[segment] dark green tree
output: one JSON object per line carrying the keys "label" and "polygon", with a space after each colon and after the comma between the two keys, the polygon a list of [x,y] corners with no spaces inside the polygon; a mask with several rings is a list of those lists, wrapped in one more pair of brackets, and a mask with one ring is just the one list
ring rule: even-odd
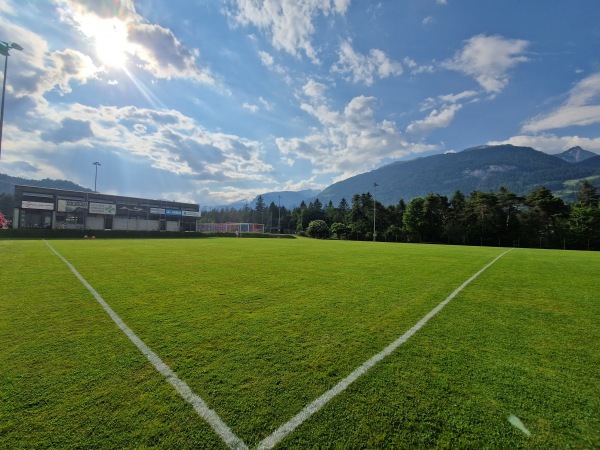
{"label": "dark green tree", "polygon": [[424,221],[424,234],[427,241],[433,242],[440,241],[445,233],[445,230],[449,215],[449,205],[447,197],[431,193],[425,197],[423,205]]}
{"label": "dark green tree", "polygon": [[465,206],[465,213],[467,236],[467,240],[473,244],[477,243],[481,245],[497,245],[500,237],[500,232],[502,220],[502,212],[498,203],[498,199],[495,194],[478,191],[474,191],[468,196]]}
{"label": "dark green tree", "polygon": [[348,219],[348,214],[350,210],[350,207],[347,202],[345,198],[342,198],[342,199],[338,205],[337,210],[337,214],[335,220],[337,222],[343,223],[346,224]]}
{"label": "dark green tree", "polygon": [[595,187],[586,180],[582,184],[577,194],[577,200],[573,206],[569,216],[568,225],[571,234],[580,245],[584,248],[590,249],[590,240],[600,237],[600,196],[598,195]]}
{"label": "dark green tree", "polygon": [[348,225],[338,222],[334,222],[336,223],[333,223],[330,229],[331,233],[335,235],[338,239],[347,239],[349,234],[351,233],[351,229]]}
{"label": "dark green tree", "polygon": [[568,222],[569,230],[576,240],[584,248],[590,249],[590,241],[600,237],[600,207],[596,206],[587,206],[580,204],[578,204],[573,206]]}
{"label": "dark green tree", "polygon": [[579,189],[576,196],[577,200],[576,204],[584,206],[597,206],[600,199],[600,195],[598,195],[596,187],[594,186],[586,180],[584,180]]}
{"label": "dark green tree", "polygon": [[307,228],[306,233],[311,237],[321,239],[327,239],[330,235],[330,230],[325,221],[323,220],[315,220],[310,222]]}
{"label": "dark green tree", "polygon": [[[529,209],[523,213],[524,221],[528,228],[528,237],[530,242],[534,236],[540,236],[540,244],[545,237],[549,244],[556,244],[563,236],[563,223],[568,213],[568,207],[563,200],[558,197],[554,196],[550,190],[544,187],[539,187],[526,196],[524,203]],[[533,241],[528,244],[533,246]]]}
{"label": "dark green tree", "polygon": [[425,199],[421,197],[415,197],[407,205],[403,218],[403,228],[406,234],[408,234],[412,239],[420,242],[426,230],[426,220],[424,208]]}
{"label": "dark green tree", "polygon": [[500,230],[501,236],[507,244],[518,239],[520,223],[518,219],[518,212],[523,203],[523,199],[519,197],[502,186],[497,194],[498,204],[503,214],[502,225]]}
{"label": "dark green tree", "polygon": [[456,190],[449,202],[449,216],[447,224],[447,233],[451,244],[452,243],[457,243],[466,244],[466,231],[467,233],[466,224],[467,221],[466,216],[466,198],[460,190]]}
{"label": "dark green tree", "polygon": [[367,193],[368,194],[355,194],[353,197],[350,212],[350,221],[352,230],[352,234],[357,236],[357,238],[361,238],[369,232],[372,231],[372,214],[373,202],[371,194]]}
{"label": "dark green tree", "polygon": [[257,198],[255,208],[255,217],[254,221],[257,222],[264,224],[265,222],[264,214],[265,212],[266,206],[264,201],[262,195],[259,195]]}

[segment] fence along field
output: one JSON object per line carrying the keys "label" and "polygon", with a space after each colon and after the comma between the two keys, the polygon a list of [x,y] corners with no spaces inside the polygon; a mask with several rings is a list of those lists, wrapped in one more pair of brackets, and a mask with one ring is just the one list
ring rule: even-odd
{"label": "fence along field", "polygon": [[[212,240],[50,241],[51,245],[68,260],[134,331],[250,448],[257,445],[287,420],[409,329],[456,288],[505,250],[499,249],[294,240],[216,239]],[[598,380],[599,304],[598,255],[593,253],[515,249],[481,274],[413,337],[281,441],[282,446],[401,447],[427,446],[566,447],[599,447],[600,390]],[[164,448],[225,447],[220,437],[173,389],[106,314],[66,265],[41,241],[0,241],[3,266],[0,330],[2,365],[0,369],[0,447],[160,447]],[[532,432],[530,437],[507,421],[513,414]]]}

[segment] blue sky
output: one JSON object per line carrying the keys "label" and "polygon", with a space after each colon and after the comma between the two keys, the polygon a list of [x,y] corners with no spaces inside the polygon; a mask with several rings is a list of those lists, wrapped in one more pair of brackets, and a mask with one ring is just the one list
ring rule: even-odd
{"label": "blue sky", "polygon": [[93,189],[95,161],[99,161],[98,190],[103,193],[195,202],[205,205],[225,204],[271,191],[317,189],[395,161],[487,144],[512,143],[555,154],[577,145],[600,155],[600,3],[596,0],[388,0],[384,1],[330,0],[148,0],[144,1],[4,0],[0,3],[0,40],[21,44],[23,51],[12,50],[9,60],[0,173],[35,179],[48,178],[67,179]]}

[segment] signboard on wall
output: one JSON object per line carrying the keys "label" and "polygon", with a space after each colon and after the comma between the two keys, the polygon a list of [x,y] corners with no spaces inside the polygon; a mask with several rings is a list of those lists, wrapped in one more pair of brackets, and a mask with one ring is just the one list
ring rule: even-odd
{"label": "signboard on wall", "polygon": [[184,211],[186,210],[182,211],[182,216],[187,217],[201,217],[201,212],[195,211]]}
{"label": "signboard on wall", "polygon": [[99,214],[116,215],[116,205],[114,204],[100,203],[90,202],[89,207],[89,212],[93,214]]}
{"label": "signboard on wall", "polygon": [[148,208],[140,206],[128,204],[121,203],[117,203],[116,207],[118,215],[123,216],[133,217],[138,216],[146,216],[148,212]]}
{"label": "signboard on wall", "polygon": [[149,209],[151,214],[160,215],[165,215],[165,209],[163,208],[157,208],[153,207]]}
{"label": "signboard on wall", "polygon": [[53,211],[54,209],[54,204],[52,203],[39,202],[27,201],[22,201],[22,208],[25,209],[29,209],[48,210]]}
{"label": "signboard on wall", "polygon": [[59,198],[58,203],[57,211],[62,212],[82,212],[88,209],[88,202],[82,201],[76,201],[60,199]]}
{"label": "signboard on wall", "polygon": [[182,210],[168,209],[169,208],[165,209],[165,213],[166,215],[175,216],[181,216],[182,214]]}

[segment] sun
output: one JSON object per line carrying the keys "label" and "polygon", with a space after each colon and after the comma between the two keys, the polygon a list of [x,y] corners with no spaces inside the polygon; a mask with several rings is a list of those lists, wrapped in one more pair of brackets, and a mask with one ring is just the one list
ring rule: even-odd
{"label": "sun", "polygon": [[80,25],[82,25],[82,30],[88,37],[92,38],[95,44],[95,51],[98,58],[103,65],[108,68],[123,68],[127,62],[129,46],[127,28],[124,22],[116,18],[108,19],[90,18]]}

